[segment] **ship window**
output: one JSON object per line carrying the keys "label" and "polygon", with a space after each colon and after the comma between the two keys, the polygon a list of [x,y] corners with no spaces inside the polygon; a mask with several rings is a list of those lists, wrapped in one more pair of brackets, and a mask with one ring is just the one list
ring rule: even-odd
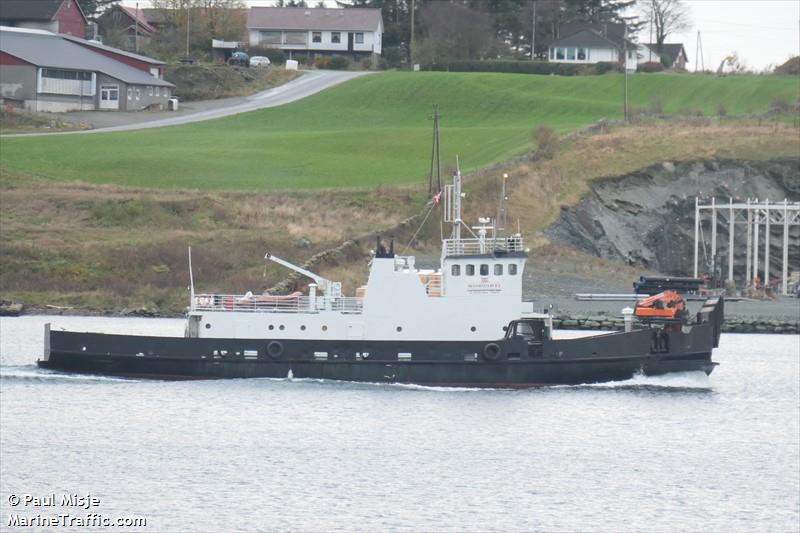
{"label": "ship window", "polygon": [[516,275],[517,273],[517,265],[515,264],[509,264],[508,267],[508,274],[511,275]]}
{"label": "ship window", "polygon": [[470,329],[471,332],[475,332],[477,328],[474,326],[473,325]]}
{"label": "ship window", "polygon": [[451,266],[451,274],[454,276],[460,276],[461,272],[461,270],[460,265],[456,264]]}
{"label": "ship window", "polygon": [[502,276],[503,274],[503,265],[501,264],[495,264],[494,267],[494,275],[498,276]]}
{"label": "ship window", "polygon": [[483,276],[488,276],[489,272],[489,268],[488,264],[481,264],[480,267],[480,275]]}
{"label": "ship window", "polygon": [[210,323],[206,323],[205,326],[206,329],[210,329],[211,328],[211,324]]}
{"label": "ship window", "polygon": [[469,276],[473,276],[475,273],[475,265],[471,264],[467,264],[469,265],[466,265],[466,275]]}
{"label": "ship window", "polygon": [[306,326],[305,325],[301,325],[300,328],[301,331],[305,331],[306,330]]}
{"label": "ship window", "polygon": [[270,331],[273,330],[274,330],[274,325],[269,325],[268,328]]}
{"label": "ship window", "polygon": [[328,328],[327,325],[324,325],[321,327],[322,331],[327,331]]}
{"label": "ship window", "polygon": [[402,327],[401,326],[397,326],[396,330],[397,332],[401,332],[402,331]]}
{"label": "ship window", "polygon": [[284,325],[280,325],[279,327],[279,331],[280,329],[281,331],[285,329],[285,326]]}

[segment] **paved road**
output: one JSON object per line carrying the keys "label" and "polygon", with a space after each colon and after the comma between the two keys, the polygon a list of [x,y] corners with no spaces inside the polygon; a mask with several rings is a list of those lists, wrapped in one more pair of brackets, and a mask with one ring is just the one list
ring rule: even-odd
{"label": "paved road", "polygon": [[218,118],[245,112],[282,105],[304,98],[338,84],[369,73],[362,71],[355,72],[345,71],[307,71],[300,77],[285,84],[256,94],[249,97],[197,102],[181,103],[178,113],[172,112],[106,112],[98,111],[63,114],[63,118],[74,121],[84,121],[95,124],[96,128],[88,130],[3,135],[3,137],[88,134],[142,129],[178,125]]}

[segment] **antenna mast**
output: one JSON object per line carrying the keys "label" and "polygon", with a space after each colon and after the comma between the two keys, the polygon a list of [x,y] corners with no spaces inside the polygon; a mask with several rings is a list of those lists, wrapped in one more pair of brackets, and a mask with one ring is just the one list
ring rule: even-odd
{"label": "antenna mast", "polygon": [[508,199],[506,187],[506,183],[509,175],[505,172],[502,177],[502,184],[500,196],[500,200],[497,215],[495,226],[495,231],[502,236],[502,233],[505,229],[507,214],[507,207]]}
{"label": "antenna mast", "polygon": [[[429,179],[429,196],[438,193],[442,190],[440,155],[439,134],[439,123],[440,117],[438,104],[433,104],[433,135],[432,148],[431,163]],[[434,182],[434,174],[435,176],[435,185]]]}

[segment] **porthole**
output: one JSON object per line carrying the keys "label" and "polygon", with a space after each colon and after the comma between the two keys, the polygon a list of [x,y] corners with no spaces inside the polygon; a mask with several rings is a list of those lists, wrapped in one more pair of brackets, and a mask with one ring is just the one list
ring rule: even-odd
{"label": "porthole", "polygon": [[280,325],[279,328],[279,330],[283,331],[285,328],[285,326],[284,325]]}
{"label": "porthole", "polygon": [[473,325],[470,329],[471,332],[475,332],[477,328],[474,326]]}
{"label": "porthole", "polygon": [[270,324],[268,327],[268,329],[271,330],[269,331],[274,330],[274,325]]}
{"label": "porthole", "polygon": [[502,329],[504,332],[508,330],[508,326],[503,326]]}
{"label": "porthole", "polygon": [[403,328],[401,326],[397,326],[396,329],[397,332],[401,332]]}
{"label": "porthole", "polygon": [[206,323],[205,326],[206,329],[210,329],[211,328],[211,324],[210,323]]}
{"label": "porthole", "polygon": [[324,325],[321,327],[322,331],[327,331],[328,329],[327,325]]}
{"label": "porthole", "polygon": [[306,326],[305,325],[301,325],[300,328],[301,331],[305,331],[306,330]]}

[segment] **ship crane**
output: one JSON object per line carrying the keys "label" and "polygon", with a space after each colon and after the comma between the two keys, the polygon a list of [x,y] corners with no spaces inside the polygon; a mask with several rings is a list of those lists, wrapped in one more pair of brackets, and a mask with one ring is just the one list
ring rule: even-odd
{"label": "ship crane", "polygon": [[265,256],[265,260],[270,260],[292,270],[313,280],[324,294],[330,298],[339,298],[342,294],[342,289],[341,282],[337,282],[329,280],[280,258],[273,255],[267,252]]}

